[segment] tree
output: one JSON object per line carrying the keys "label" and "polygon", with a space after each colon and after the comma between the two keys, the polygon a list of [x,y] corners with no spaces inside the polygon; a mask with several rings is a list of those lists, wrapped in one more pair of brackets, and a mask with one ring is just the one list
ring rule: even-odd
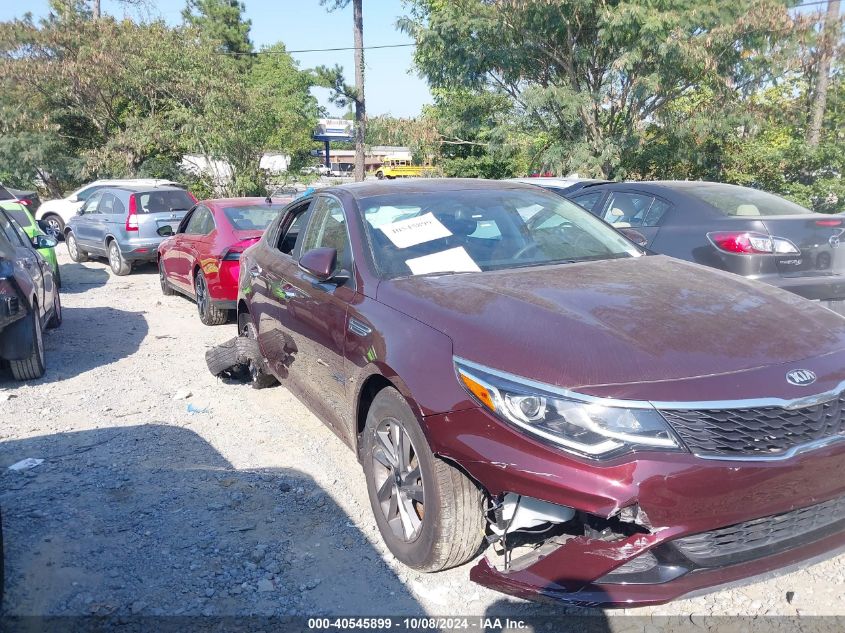
{"label": "tree", "polygon": [[251,27],[251,21],[242,19],[246,6],[237,0],[187,0],[186,6],[181,13],[186,24],[196,28],[211,40],[218,43],[222,50],[231,53],[242,55],[247,55],[253,51],[253,45],[249,38],[249,34]]}
{"label": "tree", "polygon": [[[324,85],[335,87],[337,94],[342,97],[340,103],[345,100],[353,102],[355,106],[355,159],[354,176],[356,181],[362,181],[365,177],[365,158],[366,114],[364,84],[364,60],[362,0],[351,0],[353,4],[353,29],[355,80],[354,91],[344,84],[340,68],[336,66],[334,70],[334,76],[327,74],[326,69],[322,68],[322,76],[325,81]],[[320,0],[321,5],[328,5],[330,11],[344,8],[349,4],[350,0]]]}
{"label": "tree", "polygon": [[813,147],[818,146],[820,138],[822,123],[825,111],[831,61],[835,50],[840,42],[840,18],[839,14],[840,6],[839,0],[828,0],[827,13],[822,26],[822,36],[819,48],[818,63],[812,107],[812,117],[808,131],[808,144]]}
{"label": "tree", "polygon": [[628,164],[641,153],[649,128],[659,122],[673,106],[702,88],[713,97],[706,105],[711,116],[719,115],[769,80],[781,56],[788,52],[795,24],[779,0],[656,0],[652,2],[584,2],[580,0],[464,0],[455,3],[438,0],[411,0],[411,16],[399,22],[402,29],[414,37],[417,44],[415,62],[433,88],[500,95],[507,99],[508,117],[517,130],[543,141],[536,155],[537,167],[603,177],[625,176]]}

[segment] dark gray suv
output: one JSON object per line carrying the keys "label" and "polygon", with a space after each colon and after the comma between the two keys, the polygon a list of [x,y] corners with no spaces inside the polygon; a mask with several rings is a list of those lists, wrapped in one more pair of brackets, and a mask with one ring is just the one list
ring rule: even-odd
{"label": "dark gray suv", "polygon": [[90,256],[107,257],[112,271],[117,275],[128,275],[134,262],[156,262],[158,245],[165,239],[157,231],[164,226],[176,226],[195,202],[194,198],[182,188],[165,186],[161,187],[106,187],[92,194],[63,230],[70,257],[75,262],[83,262]]}

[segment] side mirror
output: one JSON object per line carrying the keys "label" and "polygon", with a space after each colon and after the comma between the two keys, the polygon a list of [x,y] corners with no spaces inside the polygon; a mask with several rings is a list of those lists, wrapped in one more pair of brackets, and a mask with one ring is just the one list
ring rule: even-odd
{"label": "side mirror", "polygon": [[336,249],[327,247],[320,247],[307,252],[299,259],[299,266],[304,270],[315,277],[318,281],[323,282],[330,280],[334,276],[337,260],[337,253]]}
{"label": "side mirror", "polygon": [[79,198],[75,195],[73,195],[68,198],[68,200],[69,202],[74,203],[80,202]]}
{"label": "side mirror", "polygon": [[648,238],[643,234],[635,229],[627,227],[617,228],[617,231],[640,247],[645,248],[648,243]]}
{"label": "side mirror", "polygon": [[168,237],[174,235],[173,229],[171,225],[163,225],[157,229],[157,235],[164,237]]}
{"label": "side mirror", "polygon": [[38,249],[55,248],[59,242],[55,238],[47,235],[37,235],[32,238],[32,243],[35,248]]}

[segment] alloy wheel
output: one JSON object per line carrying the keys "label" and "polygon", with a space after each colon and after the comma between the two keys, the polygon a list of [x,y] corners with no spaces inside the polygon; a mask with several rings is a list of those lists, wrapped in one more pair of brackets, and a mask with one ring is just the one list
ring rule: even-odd
{"label": "alloy wheel", "polygon": [[118,271],[121,267],[121,259],[120,255],[119,248],[115,242],[112,243],[109,249],[109,261],[110,265],[114,271]]}
{"label": "alloy wheel", "polygon": [[51,236],[57,239],[61,237],[62,228],[58,220],[53,217],[49,217],[45,222],[46,226],[46,233]]}
{"label": "alloy wheel", "polygon": [[76,240],[72,233],[70,233],[67,238],[67,244],[70,256],[75,261],[79,258],[78,246]]}
{"label": "alloy wheel", "polygon": [[372,454],[374,479],[380,508],[388,524],[396,537],[405,542],[412,542],[418,537],[422,528],[425,511],[425,490],[416,450],[409,435],[398,421],[388,417],[380,423],[376,429]]}
{"label": "alloy wheel", "polygon": [[208,309],[208,303],[209,301],[207,288],[205,280],[203,276],[199,275],[196,279],[195,283],[196,301],[199,313],[202,315],[206,313]]}

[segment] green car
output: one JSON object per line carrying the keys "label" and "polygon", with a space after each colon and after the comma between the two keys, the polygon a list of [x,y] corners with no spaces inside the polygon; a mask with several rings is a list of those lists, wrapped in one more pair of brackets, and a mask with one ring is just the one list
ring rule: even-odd
{"label": "green car", "polygon": [[[26,234],[31,239],[37,235],[45,235],[45,233],[40,227],[35,219],[27,208],[18,202],[10,201],[1,201],[0,207],[6,211],[22,228]],[[51,266],[53,270],[57,285],[61,287],[61,279],[59,266],[54,246],[48,248],[41,248],[37,250]]]}

